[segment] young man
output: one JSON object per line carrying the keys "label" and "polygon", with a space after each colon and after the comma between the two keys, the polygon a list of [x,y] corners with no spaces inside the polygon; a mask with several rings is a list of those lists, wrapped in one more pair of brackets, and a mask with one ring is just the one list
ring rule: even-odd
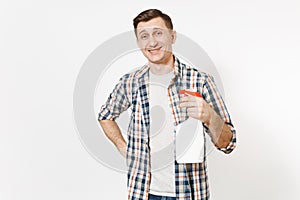
{"label": "young man", "polygon": [[[139,14],[133,21],[138,45],[144,56],[148,59],[148,63],[139,69],[122,77],[110,95],[106,103],[101,108],[98,119],[106,135],[114,144],[123,156],[127,158],[128,172],[128,199],[151,199],[180,199],[198,200],[209,199],[209,191],[205,155],[202,163],[178,163],[175,158],[176,149],[171,139],[175,139],[176,127],[190,117],[202,122],[206,132],[218,149],[229,154],[236,146],[236,134],[224,102],[210,76],[184,64],[172,53],[172,47],[176,39],[176,33],[173,29],[172,21],[169,16],[156,9],[149,9]],[[154,114],[149,111],[150,105],[159,102],[167,111],[164,124],[164,129],[156,131],[164,136],[158,143],[151,135],[156,117],[160,115],[159,110]],[[120,114],[130,107],[132,111],[128,132],[128,143],[126,143],[115,120]],[[151,167],[158,164],[159,160],[155,159],[158,154],[152,153],[171,143],[173,150],[164,154],[172,159],[172,163],[159,170],[152,170]],[[201,97],[191,95],[181,96],[178,91],[187,86],[195,89],[200,93]],[[153,81],[160,83],[162,90],[155,90],[150,83]],[[186,115],[183,114],[183,109],[186,109]]]}

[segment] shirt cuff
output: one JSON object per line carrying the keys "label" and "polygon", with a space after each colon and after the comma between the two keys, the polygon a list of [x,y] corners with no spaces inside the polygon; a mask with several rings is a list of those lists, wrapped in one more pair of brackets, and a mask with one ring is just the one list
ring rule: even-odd
{"label": "shirt cuff", "polygon": [[103,120],[115,120],[116,117],[113,116],[108,108],[104,107],[100,110],[100,111],[98,115],[98,121]]}
{"label": "shirt cuff", "polygon": [[235,148],[236,146],[236,134],[234,129],[232,132],[233,134],[230,142],[227,147],[223,148],[218,148],[218,150],[220,150],[227,154],[231,153]]}

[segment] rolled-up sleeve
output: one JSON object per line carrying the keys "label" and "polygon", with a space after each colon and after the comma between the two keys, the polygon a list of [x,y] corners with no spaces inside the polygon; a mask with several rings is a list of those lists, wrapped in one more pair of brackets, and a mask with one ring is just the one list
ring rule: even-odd
{"label": "rolled-up sleeve", "polygon": [[[228,146],[224,148],[217,148],[217,149],[222,151],[227,154],[231,152],[235,149],[236,145],[236,131],[233,125],[232,120],[228,111],[226,107],[225,103],[218,90],[215,84],[212,76],[209,75],[205,76],[205,77],[202,94],[203,94],[203,98],[210,104],[218,115],[224,120],[225,124],[226,124],[231,128],[232,136],[231,140]],[[209,135],[209,130],[205,125],[205,130]]]}
{"label": "rolled-up sleeve", "polygon": [[103,105],[102,106],[98,115],[98,120],[115,120],[119,115],[130,107],[130,104],[127,97],[126,91],[127,91],[125,87],[126,86],[125,81],[126,79],[124,75],[119,81],[110,94],[105,104]]}
{"label": "rolled-up sleeve", "polygon": [[232,125],[225,123],[230,126],[231,130],[232,134],[233,132],[232,138],[230,142],[227,147],[223,148],[217,148],[227,154],[231,153],[235,148],[236,146],[236,131]]}

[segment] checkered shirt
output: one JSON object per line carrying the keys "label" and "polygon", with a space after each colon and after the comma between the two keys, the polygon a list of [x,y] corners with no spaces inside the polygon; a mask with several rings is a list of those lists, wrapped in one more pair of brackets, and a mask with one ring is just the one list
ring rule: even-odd
{"label": "checkered shirt", "polygon": [[[149,111],[149,71],[150,67],[147,64],[132,73],[125,74],[119,81],[100,110],[98,120],[115,120],[121,113],[130,108],[132,112],[128,128],[127,135],[128,142],[127,147],[126,161],[128,169],[127,178],[128,200],[148,200],[149,189],[151,178],[151,165],[150,160],[149,137],[150,120]],[[172,111],[174,127],[186,120],[188,116],[182,112],[179,106],[179,89],[188,88],[196,89],[202,96],[214,109],[219,115],[231,128],[233,135],[229,145],[225,148],[219,149],[225,153],[229,153],[236,147],[236,132],[233,126],[231,119],[224,102],[217,89],[212,77],[209,75],[182,63],[174,56],[175,60],[174,65],[174,76],[168,89],[169,102]],[[175,177],[176,199],[183,200],[208,200],[210,196],[207,172],[207,164],[205,157],[203,163],[177,163],[175,159]],[[209,133],[209,129],[205,126],[205,133]]]}

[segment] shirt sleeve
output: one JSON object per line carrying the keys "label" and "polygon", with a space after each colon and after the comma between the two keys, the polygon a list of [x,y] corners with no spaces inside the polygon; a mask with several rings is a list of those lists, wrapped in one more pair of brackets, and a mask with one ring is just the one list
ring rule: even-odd
{"label": "shirt sleeve", "polygon": [[127,97],[125,85],[125,77],[123,76],[119,81],[110,94],[106,102],[101,108],[98,116],[98,120],[112,120],[114,121],[119,115],[130,107],[130,104]]}
{"label": "shirt sleeve", "polygon": [[[204,99],[213,107],[215,111],[224,121],[231,129],[231,131],[233,135],[229,144],[226,148],[217,148],[227,154],[231,152],[235,149],[236,145],[236,131],[233,125],[231,118],[227,109],[225,103],[218,90],[215,84],[212,76],[208,75],[207,75],[204,81],[203,90],[202,94]],[[210,131],[209,131],[208,127],[204,125],[205,132],[209,134]]]}

